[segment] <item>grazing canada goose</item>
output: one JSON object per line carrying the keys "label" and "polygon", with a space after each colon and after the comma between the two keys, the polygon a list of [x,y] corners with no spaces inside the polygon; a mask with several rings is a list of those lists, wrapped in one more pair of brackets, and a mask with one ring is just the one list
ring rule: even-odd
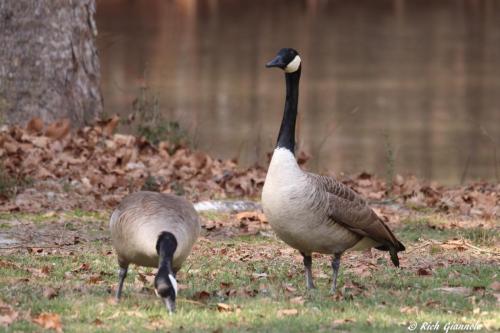
{"label": "grazing canada goose", "polygon": [[396,238],[392,232],[360,196],[348,187],[335,179],[302,171],[294,157],[295,139],[295,129],[301,68],[301,58],[296,50],[289,48],[281,49],[275,58],[266,64],[266,67],[278,67],[285,71],[286,91],[285,108],[276,146],[269,167],[262,193],[262,201],[263,209],[274,231],[286,243],[299,250],[303,257],[307,288],[314,288],[311,267],[313,252],[332,254],[333,282],[331,292],[335,293],[341,255],[348,249],[362,250],[370,247],[389,252],[394,265],[399,267],[398,251],[404,251],[405,247]]}
{"label": "grazing canada goose", "polygon": [[175,303],[177,292],[176,274],[189,254],[200,232],[199,217],[192,204],[182,198],[172,195],[161,193],[143,191],[131,194],[124,198],[112,215],[110,221],[110,227],[112,242],[116,251],[120,268],[119,275],[119,283],[115,299],[120,299],[124,281],[127,274],[129,264],[132,263],[137,265],[158,268],[154,283],[156,294],[161,297],[170,313],[175,312]]}

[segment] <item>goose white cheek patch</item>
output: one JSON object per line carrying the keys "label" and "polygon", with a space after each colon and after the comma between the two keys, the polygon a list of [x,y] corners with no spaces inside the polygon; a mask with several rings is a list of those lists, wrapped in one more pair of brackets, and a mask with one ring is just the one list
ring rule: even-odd
{"label": "goose white cheek patch", "polygon": [[301,58],[297,55],[285,68],[285,72],[288,73],[292,73],[298,70],[299,67],[301,63]]}
{"label": "goose white cheek patch", "polygon": [[175,294],[177,297],[177,283],[175,277],[171,274],[168,275],[168,276],[173,287],[174,287]]}

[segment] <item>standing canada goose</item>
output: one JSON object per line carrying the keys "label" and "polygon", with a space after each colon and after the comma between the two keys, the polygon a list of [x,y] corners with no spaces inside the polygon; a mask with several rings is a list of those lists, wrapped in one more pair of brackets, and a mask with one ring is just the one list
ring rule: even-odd
{"label": "standing canada goose", "polygon": [[116,251],[120,268],[119,275],[119,283],[115,298],[119,301],[130,262],[139,266],[159,267],[154,281],[155,291],[157,295],[161,297],[170,313],[175,312],[175,302],[177,294],[177,284],[175,276],[180,267],[191,251],[193,245],[200,233],[199,217],[192,204],[182,198],[168,194],[144,191],[131,194],[124,198],[118,207],[113,213],[110,220],[110,227],[112,242]]}
{"label": "standing canada goose", "polygon": [[295,139],[295,129],[301,68],[301,58],[295,49],[285,48],[280,50],[275,58],[266,64],[266,67],[277,67],[285,70],[286,96],[284,112],[276,146],[269,167],[262,193],[262,201],[263,209],[273,229],[280,238],[289,245],[299,250],[303,257],[307,288],[314,288],[311,268],[313,252],[332,254],[333,282],[331,292],[335,294],[341,255],[348,249],[362,250],[370,247],[389,252],[393,264],[398,267],[400,263],[396,252],[405,250],[403,244],[397,240],[393,233],[367,204],[364,199],[348,187],[335,179],[302,171],[294,157]]}

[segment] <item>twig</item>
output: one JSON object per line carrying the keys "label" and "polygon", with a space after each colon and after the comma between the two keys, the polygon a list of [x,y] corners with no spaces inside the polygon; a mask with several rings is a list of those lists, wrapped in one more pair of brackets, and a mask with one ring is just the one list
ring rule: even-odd
{"label": "twig", "polygon": [[207,305],[201,302],[196,301],[187,299],[178,299],[179,302],[183,302],[197,305],[203,306],[207,306]]}
{"label": "twig", "polygon": [[[461,241],[463,242],[455,244],[457,245],[461,245],[471,249],[479,252],[484,253],[492,254],[496,256],[500,256],[500,252],[483,249],[473,245],[467,242],[463,239]],[[443,245],[448,243],[446,242],[441,242],[432,240],[428,240],[423,244],[413,248],[408,251],[405,252],[407,253],[411,253],[418,249],[423,248],[430,245]]]}
{"label": "twig", "polygon": [[495,165],[494,166],[495,176],[497,181],[500,181],[500,176],[498,170],[498,163],[499,165],[497,149],[498,151],[498,143],[481,124],[480,128],[484,136],[490,141],[493,146],[494,160]]}
{"label": "twig", "polygon": [[41,245],[43,246],[31,245],[16,245],[8,247],[0,247],[0,249],[4,249],[9,250],[7,249],[29,248],[45,248],[49,249],[54,248],[60,248],[77,245],[75,244],[62,244],[60,245],[55,245],[49,246]]}
{"label": "twig", "polygon": [[464,169],[462,173],[460,184],[463,184],[465,181],[468,171],[470,163],[472,152],[472,150],[469,150],[469,153],[465,164]]}
{"label": "twig", "polygon": [[416,250],[423,248],[432,244],[434,243],[431,241],[426,241],[425,243],[416,247],[414,247],[411,249],[405,252],[408,253],[406,254],[414,252]]}
{"label": "twig", "polygon": [[319,166],[319,160],[321,155],[320,153],[326,143],[333,133],[340,129],[344,123],[345,122],[353,115],[358,112],[359,108],[360,107],[356,106],[343,117],[335,124],[334,125],[332,120],[327,128],[326,132],[316,147],[318,156],[316,159],[317,166]]}
{"label": "twig", "polygon": [[492,254],[498,256],[500,256],[500,252],[487,250],[483,249],[480,248],[468,243],[464,242],[463,246],[464,245],[472,249],[478,251],[482,253],[487,253]]}

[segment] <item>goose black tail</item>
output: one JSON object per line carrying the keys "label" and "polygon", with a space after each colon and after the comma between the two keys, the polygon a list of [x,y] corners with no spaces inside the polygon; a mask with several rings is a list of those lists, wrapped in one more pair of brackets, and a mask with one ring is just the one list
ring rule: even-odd
{"label": "goose black tail", "polygon": [[402,243],[398,241],[397,247],[386,245],[382,245],[375,248],[382,251],[389,251],[391,260],[394,265],[394,266],[399,267],[399,259],[397,253],[401,251],[405,251],[405,247]]}

